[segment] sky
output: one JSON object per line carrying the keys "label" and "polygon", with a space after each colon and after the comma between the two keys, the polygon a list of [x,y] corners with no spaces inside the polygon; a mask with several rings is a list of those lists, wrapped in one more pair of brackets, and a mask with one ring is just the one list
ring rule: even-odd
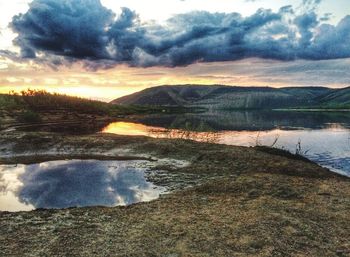
{"label": "sky", "polygon": [[270,86],[274,87],[295,86],[316,86],[341,87],[350,86],[350,0],[160,0],[0,0],[0,93],[33,88],[102,100],[106,101],[153,86],[175,84],[219,84],[245,86]]}

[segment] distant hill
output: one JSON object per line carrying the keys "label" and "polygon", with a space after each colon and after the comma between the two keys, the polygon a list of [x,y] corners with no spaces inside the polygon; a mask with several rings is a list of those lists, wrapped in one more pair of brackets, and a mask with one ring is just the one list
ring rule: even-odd
{"label": "distant hill", "polygon": [[175,86],[160,86],[146,89],[130,95],[119,98],[111,102],[112,104],[127,105],[161,106],[204,107],[210,109],[262,109],[285,108],[312,107],[326,107],[339,106],[339,102],[350,105],[350,88],[341,90],[337,90],[324,87],[290,87],[282,88],[260,87],[244,87],[213,85],[209,86],[205,85],[177,85]]}
{"label": "distant hill", "polygon": [[319,103],[319,105],[325,108],[350,108],[350,87],[349,87],[341,89],[335,90],[334,90],[328,94],[320,96],[320,97],[316,99]]}

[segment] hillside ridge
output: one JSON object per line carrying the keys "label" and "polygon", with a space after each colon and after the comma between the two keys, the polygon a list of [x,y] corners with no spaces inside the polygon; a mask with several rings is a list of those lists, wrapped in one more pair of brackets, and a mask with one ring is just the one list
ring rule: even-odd
{"label": "hillside ridge", "polygon": [[220,85],[196,85],[186,84],[184,85],[166,85],[153,87],[113,100],[111,104],[128,105],[157,106],[169,106],[198,107],[212,109],[267,109],[290,108],[350,108],[350,88],[334,89],[320,86],[314,87],[309,86],[301,87],[285,87],[281,88],[265,87],[247,87]]}

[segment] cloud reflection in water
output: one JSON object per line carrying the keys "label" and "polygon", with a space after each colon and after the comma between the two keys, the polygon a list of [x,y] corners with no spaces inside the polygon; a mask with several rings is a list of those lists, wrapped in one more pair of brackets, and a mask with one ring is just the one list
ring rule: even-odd
{"label": "cloud reflection in water", "polygon": [[[164,188],[156,187],[145,179],[143,170],[134,166],[137,161],[118,161],[72,160],[70,161],[55,161],[38,164],[29,165],[7,166],[0,166],[0,188],[3,188],[4,195],[10,196],[11,193],[16,195],[18,202],[18,210],[28,210],[23,205],[35,208],[63,208],[79,206],[109,206],[126,205],[143,201],[148,201],[158,198],[160,193],[164,191]],[[0,201],[0,210],[6,210],[5,201]],[[12,186],[5,186],[9,184],[9,176],[12,176]]]}

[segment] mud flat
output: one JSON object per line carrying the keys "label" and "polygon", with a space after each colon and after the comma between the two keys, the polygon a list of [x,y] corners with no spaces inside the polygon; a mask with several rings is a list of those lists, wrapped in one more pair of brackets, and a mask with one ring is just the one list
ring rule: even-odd
{"label": "mud flat", "polygon": [[0,212],[0,256],[162,256],[166,257],[199,256],[350,256],[350,179],[333,173],[305,159],[278,150],[259,147],[251,148],[201,143],[183,140],[155,139],[144,137],[134,137],[103,134],[79,136],[67,136],[50,133],[9,132],[0,136],[0,164],[31,163],[72,158],[113,160],[138,159],[148,160],[155,171],[148,177],[156,184],[170,186],[172,191],[156,200],[123,207],[96,207],[53,210],[38,210],[27,212]]}

